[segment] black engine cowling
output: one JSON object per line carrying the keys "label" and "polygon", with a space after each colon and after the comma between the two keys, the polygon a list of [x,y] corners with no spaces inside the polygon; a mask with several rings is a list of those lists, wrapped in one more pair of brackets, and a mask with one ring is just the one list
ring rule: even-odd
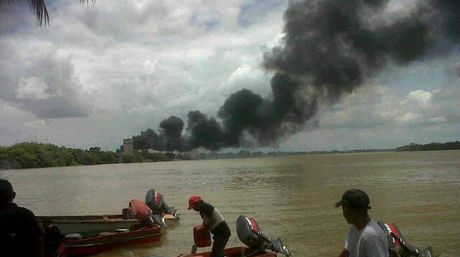
{"label": "black engine cowling", "polygon": [[280,238],[273,240],[269,237],[265,235],[261,232],[260,228],[256,221],[252,218],[241,215],[237,218],[236,226],[238,238],[254,253],[264,252],[267,248],[275,252],[284,254],[286,256],[290,256],[290,252],[283,242]]}

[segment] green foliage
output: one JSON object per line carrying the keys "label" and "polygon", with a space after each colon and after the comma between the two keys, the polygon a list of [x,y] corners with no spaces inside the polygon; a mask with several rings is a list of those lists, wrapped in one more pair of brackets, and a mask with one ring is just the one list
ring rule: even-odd
{"label": "green foliage", "polygon": [[90,165],[116,163],[118,162],[118,154],[109,151],[105,152],[98,147],[93,147],[88,150],[75,149],[63,147],[59,147],[51,144],[31,143],[22,143],[7,147],[0,147],[0,169],[16,169],[31,168],[54,167],[61,166],[84,165]]}
{"label": "green foliage", "polygon": [[1,147],[0,145],[0,169],[6,169],[7,167],[7,148],[5,147]]}
{"label": "green foliage", "polygon": [[142,162],[142,158],[141,155],[137,154],[123,154],[122,156],[121,154],[122,162],[125,163],[131,163]]}
{"label": "green foliage", "polygon": [[454,142],[440,143],[435,143],[435,142],[428,144],[422,144],[424,145],[419,144],[411,143],[413,144],[406,145],[396,148],[396,151],[420,151],[441,150],[449,150],[460,149],[460,144],[459,140]]}

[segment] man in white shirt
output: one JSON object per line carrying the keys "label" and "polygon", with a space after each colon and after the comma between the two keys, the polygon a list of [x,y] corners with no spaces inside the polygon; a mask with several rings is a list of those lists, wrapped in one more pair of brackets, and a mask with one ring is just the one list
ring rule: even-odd
{"label": "man in white shirt", "polygon": [[367,194],[361,190],[357,189],[349,189],[343,194],[342,199],[334,205],[337,207],[341,206],[347,223],[352,225],[350,229],[342,253],[338,256],[343,257],[389,257],[389,254],[387,238],[385,233],[377,223],[377,222],[370,218],[368,212],[370,202]]}

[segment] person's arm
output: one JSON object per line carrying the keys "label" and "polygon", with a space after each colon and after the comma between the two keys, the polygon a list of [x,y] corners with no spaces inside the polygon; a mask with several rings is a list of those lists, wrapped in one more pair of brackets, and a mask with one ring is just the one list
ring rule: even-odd
{"label": "person's arm", "polygon": [[203,221],[202,225],[206,228],[206,229],[211,230],[213,215],[214,207],[208,204],[204,204],[201,206],[201,210]]}
{"label": "person's arm", "polygon": [[44,239],[42,230],[39,226],[35,216],[32,211],[25,208],[21,208],[19,212],[21,216],[21,225],[24,229],[24,236],[26,236],[29,243],[29,245],[25,245],[25,247],[31,247],[34,257],[45,257],[45,250]]}
{"label": "person's arm", "polygon": [[35,257],[44,257],[45,255],[45,249],[43,236],[39,236],[35,241]]}
{"label": "person's arm", "polygon": [[207,216],[209,215],[205,214],[202,217],[203,221],[202,225],[208,230],[211,230],[212,218],[212,216]]}
{"label": "person's arm", "polygon": [[205,229],[210,230],[209,221],[209,219],[205,218],[203,218],[203,223],[202,224]]}
{"label": "person's arm", "polygon": [[349,252],[345,249],[343,249],[341,253],[340,253],[338,257],[348,257],[349,256]]}
{"label": "person's arm", "polygon": [[161,202],[162,200],[162,209],[165,214],[169,214],[173,215],[172,210],[172,208],[169,208],[169,207],[165,201],[163,197],[162,196]]}
{"label": "person's arm", "polygon": [[338,257],[348,257],[350,254],[348,250],[348,244],[350,233],[350,231],[346,238],[344,242],[344,247],[342,251]]}

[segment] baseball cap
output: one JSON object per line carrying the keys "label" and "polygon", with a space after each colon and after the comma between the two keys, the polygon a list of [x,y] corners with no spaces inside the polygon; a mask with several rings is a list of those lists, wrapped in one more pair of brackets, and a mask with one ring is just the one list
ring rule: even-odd
{"label": "baseball cap", "polygon": [[371,207],[369,206],[370,202],[368,195],[363,191],[359,189],[348,189],[342,196],[341,200],[336,203],[335,207],[343,206],[348,207],[354,209],[361,210],[370,209]]}
{"label": "baseball cap", "polygon": [[192,195],[189,199],[189,203],[188,210],[192,209],[198,202],[202,201],[202,200],[201,196],[197,195]]}

